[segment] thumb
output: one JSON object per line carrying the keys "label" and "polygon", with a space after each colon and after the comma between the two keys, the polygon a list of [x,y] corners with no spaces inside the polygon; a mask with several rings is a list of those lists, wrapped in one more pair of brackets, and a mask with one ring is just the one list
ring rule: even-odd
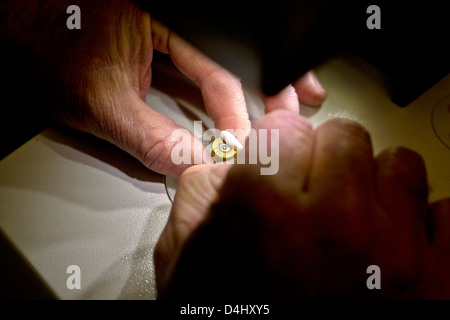
{"label": "thumb", "polygon": [[97,122],[100,122],[100,127],[96,126],[92,133],[114,144],[129,153],[151,170],[161,174],[177,178],[188,168],[195,164],[212,163],[212,159],[201,142],[188,130],[178,125],[171,119],[149,107],[139,96],[133,96],[132,98],[121,100],[120,105],[107,112],[103,112],[102,116],[97,118]]}
{"label": "thumb", "polygon": [[218,198],[226,176],[232,166],[227,164],[202,165],[194,166],[185,171],[181,177],[177,187],[177,191],[170,216],[155,248],[154,255],[156,281],[159,290],[165,286],[169,278],[184,244],[189,237],[194,231],[207,217],[211,204],[215,202]]}

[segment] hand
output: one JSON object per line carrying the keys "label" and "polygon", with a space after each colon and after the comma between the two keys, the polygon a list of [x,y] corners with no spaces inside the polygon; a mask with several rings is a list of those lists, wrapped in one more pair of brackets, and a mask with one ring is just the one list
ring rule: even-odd
{"label": "hand", "polygon": [[[36,0],[28,0],[23,3],[10,5],[10,11],[18,10],[16,18],[29,19],[14,26],[14,18],[10,28],[25,29],[17,34],[17,39],[33,52],[45,74],[53,95],[59,98],[52,104],[51,113],[60,122],[107,140],[133,155],[151,170],[167,175],[178,177],[190,164],[175,165],[171,160],[171,150],[180,141],[171,141],[171,133],[179,127],[170,119],[155,111],[144,102],[152,80],[152,63],[154,50],[169,54],[175,66],[200,88],[206,109],[219,130],[240,129],[244,132],[251,127],[240,80],[199,52],[148,14],[142,11],[130,1],[78,1],[82,16],[81,30],[68,30],[64,21],[68,16],[65,12],[71,1],[50,1],[44,6]],[[300,99],[306,103],[319,104],[325,99],[326,92],[321,88],[313,74],[309,73],[294,85],[298,90]],[[203,151],[203,144],[193,144],[192,154]],[[296,96],[296,92],[289,92],[290,97]],[[285,94],[281,93],[278,98],[282,100]]]}
{"label": "hand", "polygon": [[[259,165],[209,165],[192,167],[182,175],[168,223],[160,238],[155,251],[155,263],[159,297],[246,298],[341,298],[345,297],[422,298],[450,298],[450,199],[428,204],[426,171],[423,161],[418,154],[403,148],[388,149],[373,157],[370,136],[361,126],[351,121],[340,119],[330,120],[314,130],[306,119],[285,111],[275,111],[258,120],[255,128],[280,129],[280,171],[273,176],[260,176]],[[381,270],[381,290],[369,290],[365,284],[369,276],[366,272],[368,265],[378,265]]]}

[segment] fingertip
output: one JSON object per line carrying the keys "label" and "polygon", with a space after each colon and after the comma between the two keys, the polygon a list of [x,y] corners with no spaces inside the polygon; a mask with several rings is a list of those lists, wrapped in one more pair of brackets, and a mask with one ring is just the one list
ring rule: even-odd
{"label": "fingertip", "polygon": [[320,125],[316,130],[320,133],[325,132],[329,132],[335,135],[341,137],[335,142],[343,143],[347,143],[347,141],[350,141],[358,143],[360,147],[364,145],[368,146],[371,150],[372,145],[370,133],[367,130],[363,125],[353,120],[345,118],[340,117],[336,117],[329,120]]}
{"label": "fingertip", "polygon": [[153,171],[178,179],[183,173],[187,169],[194,165],[198,164],[211,163],[212,160],[203,144],[188,130],[175,124],[174,122],[167,120],[165,116],[152,111],[154,117],[155,123],[140,130],[140,138],[138,142],[137,158],[148,168]]}
{"label": "fingertip", "polygon": [[278,93],[272,96],[263,96],[263,100],[265,107],[265,112],[268,113],[272,112],[276,110],[286,110],[295,113],[299,114],[299,99],[297,93],[295,89],[291,84]]}
{"label": "fingertip", "polygon": [[373,175],[374,168],[373,153],[370,135],[362,125],[354,121],[343,118],[335,118],[325,122],[315,129],[315,140],[311,172],[309,182],[309,190],[314,193],[324,196],[328,194],[334,194],[334,199],[345,206],[349,207],[362,204],[355,195],[360,194],[365,194],[367,198],[371,197],[373,193],[374,173]]}
{"label": "fingertip", "polygon": [[309,120],[299,115],[286,110],[277,110],[263,116],[254,126],[259,135],[262,130],[267,130],[267,140],[258,141],[259,153],[262,149],[262,154],[270,154],[271,176],[270,180],[282,194],[296,196],[303,187],[307,178],[312,156],[314,141],[314,131]]}
{"label": "fingertip", "polygon": [[306,118],[300,115],[284,109],[277,109],[265,115],[261,118],[255,123],[255,129],[290,129],[291,127],[304,129],[309,130],[313,130],[311,122]]}
{"label": "fingertip", "polygon": [[392,147],[384,150],[375,157],[377,187],[379,199],[382,205],[390,212],[400,216],[410,215],[413,211],[417,221],[424,221],[428,197],[428,187],[426,169],[423,158],[416,152],[403,147]]}
{"label": "fingertip", "polygon": [[309,106],[313,107],[317,107],[321,105],[325,100],[327,96],[327,92],[313,71],[310,71],[305,74],[293,84],[298,96],[300,103]]}
{"label": "fingertip", "polygon": [[402,180],[407,178],[416,177],[416,184],[426,184],[426,168],[425,163],[421,155],[410,149],[396,146],[394,147],[387,148],[382,151],[376,156],[376,160],[379,165],[379,169],[383,170],[383,174],[390,175],[393,179]]}
{"label": "fingertip", "polygon": [[295,114],[287,110],[275,110],[259,119],[254,126],[255,130],[265,129],[274,130],[279,130],[279,139],[280,151],[290,151],[288,150],[284,150],[285,146],[290,145],[304,144],[305,143],[310,144],[313,139],[314,131],[310,120],[298,114]]}

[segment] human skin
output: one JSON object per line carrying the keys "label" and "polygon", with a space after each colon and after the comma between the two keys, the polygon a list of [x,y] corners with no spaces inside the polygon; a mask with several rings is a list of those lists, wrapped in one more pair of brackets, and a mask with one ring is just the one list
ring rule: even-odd
{"label": "human skin", "polygon": [[[181,298],[185,297],[206,299],[223,298],[235,299],[264,298],[290,299],[297,298],[372,298],[403,299],[450,299],[450,198],[429,204],[426,170],[422,158],[416,153],[405,148],[393,147],[373,155],[370,137],[366,130],[357,123],[343,119],[333,119],[313,130],[307,119],[285,110],[277,110],[266,115],[257,122],[255,129],[280,129],[280,168],[278,174],[263,176],[259,174],[259,165],[202,165],[190,168],[181,177],[170,217],[155,249],[155,263],[159,298]],[[367,269],[371,265],[378,265],[381,271],[381,290],[369,290],[366,285]]]}
{"label": "human skin", "polygon": [[[309,73],[273,97],[264,97],[267,112],[272,112],[257,124],[257,128],[280,128],[280,172],[274,176],[261,177],[257,166],[236,166],[202,165],[186,170],[188,166],[172,164],[170,156],[174,143],[167,139],[177,127],[174,122],[151,109],[143,101],[152,81],[153,50],[168,54],[177,68],[199,86],[205,106],[218,129],[248,129],[250,125],[239,79],[213,62],[128,1],[78,1],[82,14],[82,30],[66,29],[66,8],[74,3],[70,1],[25,1],[1,1],[1,42],[20,46],[34,56],[44,74],[47,85],[56,95],[55,101],[49,101],[51,114],[60,122],[104,139],[127,151],[153,171],[177,177],[183,173],[171,217],[156,249],[158,285],[161,292],[183,293],[179,285],[180,277],[170,280],[176,270],[182,272],[187,263],[178,257],[202,257],[195,251],[207,245],[221,244],[207,232],[223,230],[224,226],[236,226],[237,222],[245,221],[246,231],[236,230],[236,239],[249,240],[250,249],[259,248],[253,258],[270,262],[262,269],[252,269],[251,265],[244,266],[240,275],[267,275],[280,282],[271,281],[276,298],[291,293],[306,297],[349,296],[366,292],[364,271],[368,265],[378,264],[382,271],[382,297],[449,297],[449,268],[450,232],[448,200],[429,205],[426,195],[426,175],[423,162],[418,155],[405,149],[389,149],[373,157],[367,133],[360,126],[341,120],[333,121],[314,130],[298,114],[299,101],[311,105],[319,105],[327,95],[313,74]],[[233,255],[224,250],[231,277],[228,285],[230,292],[240,288],[246,293],[268,294],[259,287],[246,287],[237,281],[236,264],[246,259],[247,252],[237,250]],[[224,265],[211,263],[211,276]],[[290,290],[282,292],[282,284],[292,283]],[[185,250],[186,241],[192,237],[190,246]],[[194,266],[201,260],[190,259]]]}
{"label": "human skin", "polygon": [[[184,75],[195,83],[201,92],[204,104],[217,129],[239,129],[243,132],[251,128],[240,79],[209,59],[159,22],[128,0],[94,1],[81,0],[76,2],[54,0],[43,3],[37,0],[13,1],[6,0],[0,4],[2,15],[0,25],[2,31],[0,39],[3,45],[14,45],[27,52],[36,61],[37,73],[42,74],[42,84],[50,94],[46,103],[49,114],[59,122],[109,141],[129,153],[151,170],[166,175],[178,177],[190,164],[174,164],[171,160],[171,150],[181,141],[171,141],[171,135],[178,127],[173,120],[155,111],[144,101],[152,82],[152,69],[154,51],[158,51],[169,55],[173,63]],[[298,110],[300,102],[310,105],[320,105],[327,94],[311,71],[274,97],[265,97],[268,109],[284,100],[294,100],[289,106]],[[70,30],[66,27],[67,7],[76,4],[81,8],[81,30]],[[194,143],[195,138],[191,134],[192,154],[202,154],[203,147],[202,143]],[[211,162],[210,158],[203,158],[204,162]]]}

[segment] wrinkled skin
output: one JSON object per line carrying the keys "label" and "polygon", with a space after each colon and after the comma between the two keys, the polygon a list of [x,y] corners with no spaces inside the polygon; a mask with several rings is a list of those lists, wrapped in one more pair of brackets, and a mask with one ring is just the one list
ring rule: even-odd
{"label": "wrinkled skin", "polygon": [[[43,84],[53,101],[45,101],[52,116],[60,122],[82,131],[93,134],[116,145],[138,159],[150,170],[178,178],[191,164],[175,165],[171,160],[171,151],[180,141],[170,139],[173,131],[180,128],[174,121],[152,109],[144,100],[152,83],[152,68],[155,50],[169,55],[175,67],[196,84],[201,92],[204,104],[217,129],[240,129],[244,132],[251,127],[240,80],[235,76],[205,56],[159,22],[152,18],[151,14],[141,10],[129,0],[93,1],[83,0],[76,2],[81,11],[81,30],[69,30],[66,26],[66,19],[70,16],[65,11],[72,2],[55,0],[44,3],[34,0],[18,1],[5,0],[0,6],[8,14],[2,30],[10,39],[0,39],[20,46],[35,58],[40,71],[34,71],[43,75]],[[298,111],[299,102],[309,105],[320,105],[327,94],[311,71],[273,97],[266,97],[268,110],[281,104]],[[193,143],[192,154],[202,154],[203,147],[201,143]],[[205,157],[204,162],[212,162],[211,158]],[[291,104],[284,104],[287,99]],[[243,141],[244,137],[237,137]]]}
{"label": "wrinkled skin", "polygon": [[[314,130],[306,119],[285,111],[274,111],[259,120],[255,128],[280,129],[280,170],[276,175],[260,176],[259,165],[202,165],[190,168],[182,175],[168,223],[156,247],[155,258],[157,281],[160,298],[198,297],[203,298],[365,298],[370,297],[402,299],[417,298],[450,298],[450,200],[446,199],[432,204],[428,202],[427,178],[424,162],[418,154],[405,148],[389,148],[374,157],[369,135],[363,127],[349,120],[339,119],[330,120]],[[366,268],[371,265],[378,265],[381,271],[381,290],[369,290],[366,285],[369,275]]]}

